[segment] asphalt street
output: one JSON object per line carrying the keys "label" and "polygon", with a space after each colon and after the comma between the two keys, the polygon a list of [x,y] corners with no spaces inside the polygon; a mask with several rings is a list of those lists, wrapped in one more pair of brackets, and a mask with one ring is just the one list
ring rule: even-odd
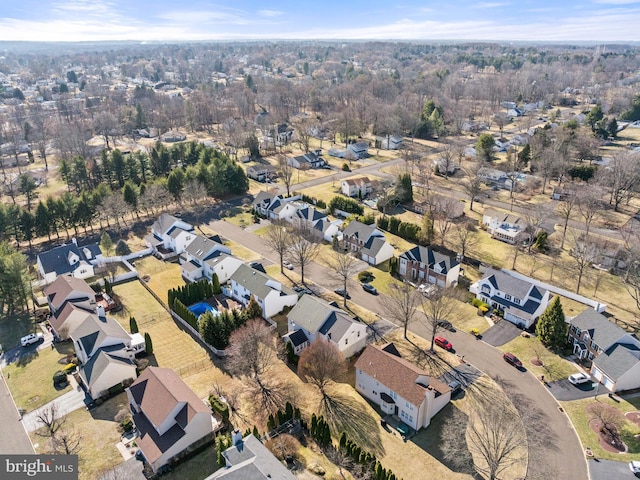
{"label": "asphalt street", "polygon": [[0,437],[0,453],[5,454],[34,454],[35,452],[32,444],[26,431],[20,420],[20,416],[8,388],[3,374],[0,374],[0,424],[2,427]]}
{"label": "asphalt street", "polygon": [[[499,382],[526,420],[530,442],[529,449],[530,455],[528,478],[583,479],[588,478],[586,459],[577,435],[570,421],[553,396],[541,382],[525,369],[519,370],[503,361],[502,354],[493,347],[465,332],[446,332],[447,339],[453,343],[457,354],[464,355],[464,360]],[[256,252],[269,261],[278,262],[277,254],[264,244],[260,238],[247,232],[246,230],[224,221],[209,223],[209,227],[224,237],[239,243]],[[326,290],[332,290],[339,285],[332,281],[327,267],[314,263],[306,270],[305,277]],[[351,301],[382,316],[384,311],[379,296],[370,295],[358,287],[351,290]],[[411,332],[424,338],[430,338],[424,325],[415,321],[410,328]]]}

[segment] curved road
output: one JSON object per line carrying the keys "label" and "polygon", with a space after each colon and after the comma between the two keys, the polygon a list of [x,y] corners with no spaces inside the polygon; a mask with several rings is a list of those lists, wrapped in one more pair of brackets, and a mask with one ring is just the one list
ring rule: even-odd
{"label": "curved road", "polygon": [[[501,352],[489,345],[464,332],[447,332],[446,336],[454,345],[458,354],[464,355],[465,360],[490,376],[502,386],[526,420],[530,442],[529,449],[530,458],[527,479],[588,479],[587,463],[579,440],[566,414],[560,411],[558,403],[544,385],[529,372],[518,370],[503,361]],[[221,235],[240,244],[261,255],[270,262],[278,263],[277,254],[264,244],[258,236],[247,234],[246,230],[224,221],[210,222],[209,227]],[[370,295],[358,286],[350,289],[351,301],[369,310],[380,314],[384,311],[378,297]],[[332,283],[326,267],[313,262],[306,270],[306,277],[321,287],[332,290],[339,285]],[[411,332],[424,338],[430,338],[426,328],[419,322],[414,322],[410,327]]]}

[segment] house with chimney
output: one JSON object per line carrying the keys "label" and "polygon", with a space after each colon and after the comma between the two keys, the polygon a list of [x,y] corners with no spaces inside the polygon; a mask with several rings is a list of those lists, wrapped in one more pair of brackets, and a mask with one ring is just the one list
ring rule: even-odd
{"label": "house with chimney", "polygon": [[569,321],[568,342],[573,347],[573,352],[579,360],[590,366],[590,374],[612,392],[616,392],[640,388],[640,342],[637,337],[611,322],[608,318],[592,309],[586,309]]}
{"label": "house with chimney", "polygon": [[251,434],[243,438],[241,431],[236,429],[232,433],[232,446],[225,450],[222,454],[225,460],[226,467],[218,470],[204,480],[296,480],[296,476],[291,473],[264,445],[261,441]]}
{"label": "house with chimney", "polygon": [[46,283],[52,283],[59,275],[70,275],[79,279],[85,279],[95,276],[95,267],[103,258],[102,252],[98,244],[91,244],[84,246],[78,246],[76,239],[74,238],[71,243],[56,247],[43,253],[38,254],[36,261],[36,265],[39,273]]}
{"label": "house with chimney", "polygon": [[415,247],[401,254],[398,258],[398,272],[400,276],[413,282],[428,283],[443,287],[456,286],[460,272],[460,264],[454,257],[440,253],[429,247],[419,246]]}
{"label": "house with chimney", "polygon": [[184,382],[173,369],[149,366],[142,373],[126,390],[130,410],[138,435],[136,442],[139,449],[146,462],[155,473],[212,440],[214,432],[221,426],[213,416],[210,409]]}
{"label": "house with chimney", "polygon": [[[186,247],[180,259],[182,277],[186,280],[191,282],[206,278],[210,280],[214,271],[214,267],[218,262],[213,261],[222,255],[231,256],[231,251],[227,246],[223,245],[220,237],[216,236],[208,238],[202,235],[195,235],[192,241]],[[242,263],[238,258],[238,265]]]}
{"label": "house with chimney", "polygon": [[176,217],[164,212],[152,225],[150,234],[147,235],[144,240],[146,245],[152,248],[157,255],[164,259],[170,258],[174,256],[182,254],[188,245],[192,242],[196,235],[192,225]]}
{"label": "house with chimney", "polygon": [[223,291],[229,297],[246,306],[253,296],[262,309],[264,318],[270,318],[279,313],[286,307],[292,307],[298,302],[298,295],[292,290],[266,274],[246,264],[242,264],[238,268],[231,276],[227,285]]}
{"label": "house with chimney", "polygon": [[425,371],[403,358],[392,342],[382,346],[374,345],[368,345],[355,364],[356,373],[355,386],[357,391],[367,399],[378,406],[383,413],[397,418],[416,431],[429,426],[433,417],[449,403],[451,398],[451,388]]}
{"label": "house with chimney", "polygon": [[294,353],[298,355],[308,346],[319,337],[335,345],[345,358],[351,357],[366,347],[367,341],[367,325],[353,318],[344,311],[332,305],[317,297],[310,295],[302,295],[295,306],[287,313],[288,333],[282,338],[286,341],[291,343]]}

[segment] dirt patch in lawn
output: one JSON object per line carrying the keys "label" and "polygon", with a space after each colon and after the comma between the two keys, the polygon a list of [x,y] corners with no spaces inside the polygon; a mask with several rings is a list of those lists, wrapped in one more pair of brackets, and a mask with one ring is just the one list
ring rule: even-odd
{"label": "dirt patch in lawn", "polygon": [[542,367],[544,364],[540,359],[534,358],[530,360],[530,362],[531,364],[537,366]]}
{"label": "dirt patch in lawn", "polygon": [[633,411],[631,412],[627,412],[624,414],[627,419],[632,422],[639,427],[640,427],[640,411]]}
{"label": "dirt patch in lawn", "polygon": [[598,435],[600,447],[604,449],[605,451],[613,453],[627,453],[627,445],[623,442],[620,439],[620,443],[611,444],[611,442],[607,441],[601,431],[602,422],[598,419],[593,419],[589,421],[589,427]]}

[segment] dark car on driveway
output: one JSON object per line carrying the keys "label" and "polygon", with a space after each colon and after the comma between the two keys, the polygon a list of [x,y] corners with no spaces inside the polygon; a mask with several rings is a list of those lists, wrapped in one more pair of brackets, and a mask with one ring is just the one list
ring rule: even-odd
{"label": "dark car on driveway", "polygon": [[518,368],[522,368],[523,367],[522,362],[513,354],[508,352],[503,355],[503,359],[508,363]]}
{"label": "dark car on driveway", "polygon": [[341,288],[338,288],[334,290],[334,293],[339,294],[337,295],[347,298],[345,299],[349,299],[351,298],[348,292],[348,291],[345,290]]}
{"label": "dark car on driveway", "polygon": [[376,288],[372,285],[368,283],[363,283],[362,286],[363,290],[371,294],[376,295],[378,294],[378,292]]}

